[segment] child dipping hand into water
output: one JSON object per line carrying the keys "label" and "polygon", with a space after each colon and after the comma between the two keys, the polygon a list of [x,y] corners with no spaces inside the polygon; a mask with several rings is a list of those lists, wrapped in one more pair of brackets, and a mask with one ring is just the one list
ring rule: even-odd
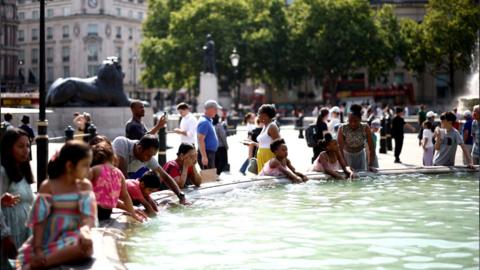
{"label": "child dipping hand into water", "polygon": [[275,139],[270,145],[270,150],[274,153],[275,157],[269,160],[264,166],[261,171],[259,175],[268,176],[285,176],[289,178],[293,183],[299,183],[303,182],[308,181],[307,177],[301,173],[296,171],[287,157],[288,155],[288,149],[284,140],[282,139]]}
{"label": "child dipping hand into water", "polygon": [[130,179],[126,180],[127,189],[129,194],[132,199],[134,205],[142,204],[145,208],[146,212],[148,216],[155,216],[158,211],[158,208],[155,202],[151,199],[150,194],[159,191],[161,188],[161,182],[159,177],[154,171],[149,171],[140,178],[136,180]]}
{"label": "child dipping hand into water", "polygon": [[49,162],[47,171],[49,178],[43,182],[31,211],[29,226],[33,228],[33,236],[28,239],[20,249],[17,259],[17,266],[26,269],[48,269],[62,264],[76,262],[90,258],[93,252],[93,247],[89,229],[97,224],[97,205],[90,181],[86,178],[88,174],[93,154],[86,143],[79,141],[70,141],[65,144],[57,155]]}
{"label": "child dipping hand into water", "polygon": [[342,168],[348,179],[353,179],[357,177],[355,173],[346,164],[340,152],[337,141],[334,139],[330,133],[324,134],[324,139],[319,142],[324,146],[325,151],[321,152],[317,159],[315,160],[313,165],[312,170],[318,172],[323,172],[337,179],[341,179],[342,180],[347,179],[337,171]]}

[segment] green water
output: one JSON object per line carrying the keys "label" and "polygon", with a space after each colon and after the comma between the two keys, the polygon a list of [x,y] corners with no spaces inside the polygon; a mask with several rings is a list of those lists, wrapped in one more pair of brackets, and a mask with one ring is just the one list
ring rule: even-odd
{"label": "green water", "polygon": [[190,208],[178,208],[163,212],[158,219],[136,229],[124,243],[128,256],[127,269],[353,269],[479,269],[479,186],[478,175],[457,174],[436,176],[416,175],[389,176],[352,182],[323,182],[313,181],[306,184],[237,190],[229,193],[198,200]]}

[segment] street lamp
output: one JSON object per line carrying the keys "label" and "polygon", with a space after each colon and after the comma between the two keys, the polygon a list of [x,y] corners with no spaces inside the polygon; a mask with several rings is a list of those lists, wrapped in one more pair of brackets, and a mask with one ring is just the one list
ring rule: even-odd
{"label": "street lamp", "polygon": [[46,96],[45,73],[45,4],[46,0],[40,0],[40,23],[39,27],[40,31],[39,42],[39,56],[40,54],[39,69],[40,76],[39,85],[39,118],[37,124],[38,132],[38,136],[36,137],[37,151],[37,186],[39,191],[42,181],[46,179],[47,173],[48,149],[48,137],[47,132],[48,122],[46,119],[46,111],[45,100]]}
{"label": "street lamp", "polygon": [[[236,79],[237,81],[238,73],[238,66],[240,59],[240,55],[237,53],[236,48],[234,48],[231,55],[230,54],[230,59],[231,63],[234,68],[235,81]],[[240,83],[238,83],[237,90],[237,96],[235,104],[235,109],[238,113],[239,108],[240,98]]]}

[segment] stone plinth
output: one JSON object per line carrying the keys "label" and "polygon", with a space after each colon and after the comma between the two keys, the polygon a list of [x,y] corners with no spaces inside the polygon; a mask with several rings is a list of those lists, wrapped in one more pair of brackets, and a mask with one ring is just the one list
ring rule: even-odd
{"label": "stone plinth", "polygon": [[218,101],[218,83],[216,75],[212,73],[203,73],[202,71],[200,78],[200,91],[199,95],[197,99],[197,111],[199,112],[203,112],[204,108],[203,107],[204,103],[208,100],[214,100]]}

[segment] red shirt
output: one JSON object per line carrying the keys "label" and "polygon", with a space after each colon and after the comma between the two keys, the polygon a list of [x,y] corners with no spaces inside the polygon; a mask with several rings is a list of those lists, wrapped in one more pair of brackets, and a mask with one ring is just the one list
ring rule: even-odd
{"label": "red shirt", "polygon": [[[183,166],[181,166],[175,161],[177,160],[173,160],[168,162],[163,166],[163,168],[172,178],[176,178],[177,176],[181,176],[183,168]],[[185,185],[185,186],[194,184],[189,180],[194,177],[193,168],[191,165],[188,169],[187,175],[187,179]]]}
{"label": "red shirt", "polygon": [[140,182],[137,180],[128,179],[127,181],[126,179],[126,184],[127,190],[132,200],[140,200],[144,199],[143,193],[142,192],[140,188]]}

